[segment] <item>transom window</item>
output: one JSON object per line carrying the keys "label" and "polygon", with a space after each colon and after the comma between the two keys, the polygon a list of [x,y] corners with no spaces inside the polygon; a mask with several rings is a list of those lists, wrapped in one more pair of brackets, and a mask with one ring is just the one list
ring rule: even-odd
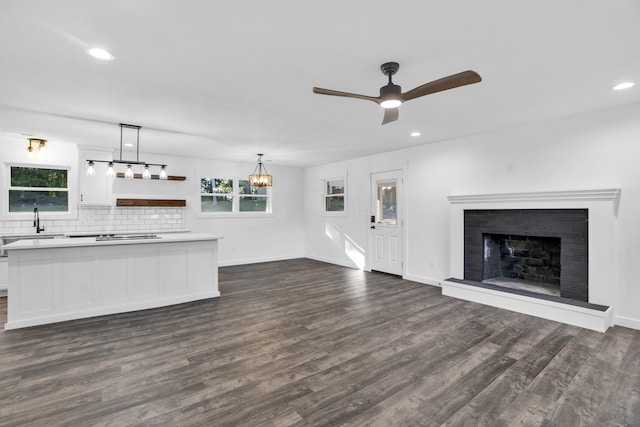
{"label": "transom window", "polygon": [[10,166],[8,194],[8,213],[29,212],[37,208],[41,212],[69,212],[69,170],[65,168],[14,166]]}
{"label": "transom window", "polygon": [[225,213],[229,214],[238,213],[271,213],[271,208],[270,191],[264,187],[250,187],[248,180],[223,178],[201,178],[201,213]]}

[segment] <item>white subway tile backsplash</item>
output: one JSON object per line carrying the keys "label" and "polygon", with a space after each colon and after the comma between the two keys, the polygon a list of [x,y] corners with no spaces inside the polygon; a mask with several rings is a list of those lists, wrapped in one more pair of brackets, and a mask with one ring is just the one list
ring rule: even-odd
{"label": "white subway tile backsplash", "polygon": [[[72,232],[149,230],[158,229],[167,230],[184,228],[184,208],[144,208],[130,207],[126,208],[106,207],[79,207],[77,220],[41,220],[47,231],[59,233]],[[33,221],[3,220],[0,224],[0,234],[27,234],[33,231]]]}

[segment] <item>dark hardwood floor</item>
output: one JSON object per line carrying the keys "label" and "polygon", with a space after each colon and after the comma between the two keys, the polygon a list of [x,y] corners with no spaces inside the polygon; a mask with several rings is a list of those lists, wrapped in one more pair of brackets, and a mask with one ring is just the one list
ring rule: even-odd
{"label": "dark hardwood floor", "polygon": [[0,331],[0,426],[91,426],[95,425],[222,426],[356,426],[425,425],[512,426],[516,425],[579,426],[640,426],[640,332],[616,326],[604,334],[443,296],[438,288],[401,280],[394,276],[359,271],[305,259],[220,268],[221,298],[163,308],[10,331]]}

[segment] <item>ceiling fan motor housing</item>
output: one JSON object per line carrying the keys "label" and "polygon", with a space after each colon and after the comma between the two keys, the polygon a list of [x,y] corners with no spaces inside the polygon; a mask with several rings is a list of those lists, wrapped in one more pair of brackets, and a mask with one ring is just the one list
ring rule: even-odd
{"label": "ceiling fan motor housing", "polygon": [[397,95],[401,94],[401,86],[394,84],[391,83],[384,86],[380,88],[380,97],[384,97],[390,95]]}

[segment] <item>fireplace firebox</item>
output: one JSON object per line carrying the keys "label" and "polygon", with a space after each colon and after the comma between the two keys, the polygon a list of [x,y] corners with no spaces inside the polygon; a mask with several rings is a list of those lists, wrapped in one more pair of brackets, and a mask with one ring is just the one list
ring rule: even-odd
{"label": "fireplace firebox", "polygon": [[560,254],[561,238],[555,237],[508,235],[489,233],[483,233],[483,282],[519,289],[530,290],[536,292],[560,296],[561,259]]}
{"label": "fireplace firebox", "polygon": [[464,210],[464,279],[559,296],[588,302],[588,209],[507,209],[503,210]]}

